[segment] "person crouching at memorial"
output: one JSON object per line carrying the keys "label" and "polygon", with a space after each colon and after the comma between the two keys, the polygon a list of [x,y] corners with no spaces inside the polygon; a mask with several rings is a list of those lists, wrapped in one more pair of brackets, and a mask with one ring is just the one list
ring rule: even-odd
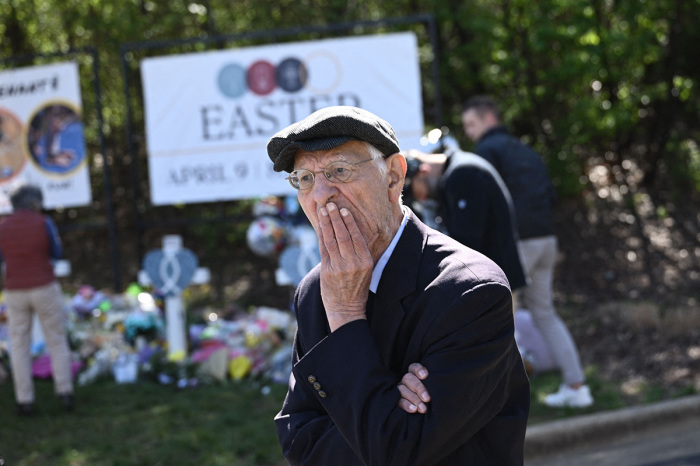
{"label": "person crouching at memorial", "polygon": [[293,353],[293,367],[287,396],[275,420],[283,454],[291,464],[320,465],[409,465],[522,464],[525,432],[529,410],[529,385],[515,341],[510,287],[503,272],[493,261],[422,223],[400,200],[407,167],[392,126],[378,116],[359,108],[342,106],[323,108],[272,136],[266,149],[276,171],[289,172],[288,182],[298,191],[298,200],[318,235],[321,261],[299,284],[293,303],[298,322]]}
{"label": "person crouching at memorial", "polygon": [[420,150],[410,149],[402,152],[406,158],[408,166],[404,188],[404,199],[415,199],[418,203],[434,200],[438,206],[437,215],[440,222],[436,225],[438,229],[466,246],[484,254],[498,264],[507,275],[512,292],[526,285],[526,278],[521,263],[517,246],[518,235],[515,224],[515,215],[510,193],[495,168],[478,155],[460,150],[456,142],[448,136],[442,136],[434,142],[421,146]]}

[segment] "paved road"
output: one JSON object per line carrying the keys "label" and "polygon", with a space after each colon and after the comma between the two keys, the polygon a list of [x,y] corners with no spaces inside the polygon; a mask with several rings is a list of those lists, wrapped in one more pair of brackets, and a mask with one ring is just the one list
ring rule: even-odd
{"label": "paved road", "polygon": [[570,450],[558,452],[550,456],[534,458],[526,458],[526,466],[648,466],[700,466],[700,415],[689,419],[683,419],[675,423],[663,423],[657,427],[648,427],[641,431],[626,434],[608,442],[599,440],[595,442],[582,445]]}

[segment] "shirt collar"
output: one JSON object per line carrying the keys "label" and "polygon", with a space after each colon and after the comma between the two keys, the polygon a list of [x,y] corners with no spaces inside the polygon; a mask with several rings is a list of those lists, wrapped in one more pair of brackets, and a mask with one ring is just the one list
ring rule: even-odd
{"label": "shirt collar", "polygon": [[408,218],[407,214],[404,210],[404,215],[400,226],[397,232],[391,242],[378,261],[373,270],[369,289],[374,293],[376,293],[383,271],[401,236],[406,224],[407,224]]}

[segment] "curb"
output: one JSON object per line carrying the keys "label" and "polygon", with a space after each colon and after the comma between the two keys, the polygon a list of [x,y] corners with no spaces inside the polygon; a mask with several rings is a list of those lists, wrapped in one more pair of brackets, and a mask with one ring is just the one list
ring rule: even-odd
{"label": "curb", "polygon": [[568,419],[554,421],[529,427],[526,432],[525,445],[525,458],[534,459],[538,457],[547,456],[567,450],[604,441],[608,442],[632,433],[637,433],[666,424],[677,423],[692,417],[700,417],[700,395],[694,395],[674,400],[661,402],[653,404],[579,416]]}

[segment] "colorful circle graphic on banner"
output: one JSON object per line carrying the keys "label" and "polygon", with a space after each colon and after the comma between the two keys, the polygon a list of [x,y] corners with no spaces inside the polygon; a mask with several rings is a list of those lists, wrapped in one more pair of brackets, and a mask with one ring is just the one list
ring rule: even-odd
{"label": "colorful circle graphic on banner", "polygon": [[86,154],[82,122],[78,111],[67,104],[53,102],[40,108],[29,121],[27,140],[31,160],[41,172],[53,175],[66,175],[81,165],[86,158]]}
{"label": "colorful circle graphic on banner", "polygon": [[21,121],[11,112],[5,108],[0,108],[0,182],[9,181],[22,171],[26,160],[25,154],[23,149],[22,140],[23,130]]}
{"label": "colorful circle graphic on banner", "polygon": [[227,65],[219,72],[218,79],[218,84],[219,88],[224,95],[231,98],[237,98],[243,95],[247,91],[246,76],[246,70],[236,63]]}
{"label": "colorful circle graphic on banner", "polygon": [[342,79],[342,66],[337,56],[325,50],[318,50],[312,52],[305,57],[304,62],[309,72],[313,69],[314,80],[307,85],[307,90],[312,93],[319,95],[329,93],[338,87]]}
{"label": "colorful circle graphic on banner", "polygon": [[235,63],[228,64],[220,70],[217,80],[220,91],[226,96],[233,99],[241,97],[249,90],[255,95],[262,96],[270,94],[278,87],[287,93],[295,93],[307,86],[309,74],[307,66],[299,59],[291,57],[285,59],[276,66],[268,61],[264,60],[258,60],[251,64],[247,70]]}
{"label": "colorful circle graphic on banner", "polygon": [[277,85],[284,90],[291,93],[296,92],[303,88],[307,81],[307,70],[304,64],[299,60],[295,58],[287,58],[280,63],[277,67],[275,78],[276,76]]}
{"label": "colorful circle graphic on banner", "polygon": [[275,68],[271,63],[261,60],[254,63],[248,68],[247,77],[248,88],[257,95],[266,95],[272,92],[276,88],[275,73]]}

